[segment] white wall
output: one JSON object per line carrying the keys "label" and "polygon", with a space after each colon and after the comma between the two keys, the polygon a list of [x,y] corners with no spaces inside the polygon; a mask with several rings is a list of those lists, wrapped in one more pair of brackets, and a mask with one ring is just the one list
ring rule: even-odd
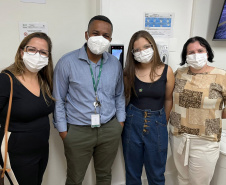
{"label": "white wall", "polygon": [[218,20],[223,6],[224,0],[195,0],[195,7],[193,21],[194,19],[194,26],[191,32],[193,37],[194,36],[198,35],[207,39],[210,45],[211,45],[215,55],[214,60],[215,61],[212,65],[219,68],[226,69],[225,61],[226,57],[226,53],[225,50],[226,46],[226,42],[224,41],[212,41],[215,30],[217,26]]}
{"label": "white wall", "polygon": [[[97,5],[95,0],[46,0],[46,4],[25,3],[21,3],[20,0],[0,0],[0,70],[8,66],[13,63],[15,54],[20,43],[19,34],[19,22],[46,22],[48,25],[48,31],[53,43],[53,50],[52,52],[54,63],[55,64],[63,54],[80,47],[85,43],[85,32],[87,29],[88,22],[97,12],[99,8]],[[63,145],[58,133],[51,123],[50,144],[50,149],[49,162],[43,180],[43,185],[63,185],[66,177],[66,163],[65,161]],[[92,178],[86,177],[84,184],[92,184]],[[9,185],[7,181],[5,185]],[[90,172],[89,175],[93,173]]]}
{"label": "white wall", "polygon": [[14,62],[14,57],[20,42],[19,37],[19,22],[47,22],[48,25],[49,35],[51,37],[53,44],[53,59],[55,64],[59,58],[68,51],[76,49],[80,47],[84,44],[85,40],[85,32],[87,28],[88,21],[96,14],[96,1],[94,0],[46,0],[47,4],[25,3],[21,3],[20,0],[0,0],[0,68],[5,67]]}
{"label": "white wall", "polygon": [[[192,0],[146,0],[102,0],[102,9],[101,7],[102,14],[107,15],[112,21],[114,25],[114,32],[113,43],[121,43],[125,45],[125,55],[127,50],[129,41],[131,37],[136,31],[144,29],[144,13],[150,13],[154,12],[165,13],[175,13],[174,25],[173,32],[173,36],[172,40],[176,41],[175,51],[170,53],[169,63],[174,70],[179,66],[180,60],[179,56],[181,51],[182,46],[189,36],[190,32],[190,26],[192,10]],[[156,41],[163,41],[169,43],[172,39],[156,39]],[[173,48],[169,48],[170,50]]]}
{"label": "white wall", "polygon": [[[144,17],[144,12],[158,12],[175,13],[173,41],[176,41],[176,49],[169,48],[169,65],[175,70],[179,66],[182,47],[186,40],[191,36],[198,35],[208,39],[215,53],[215,65],[222,68],[226,68],[224,62],[226,55],[225,48],[226,42],[212,41],[213,34],[218,20],[222,4],[224,0],[64,0],[47,0],[47,4],[20,3],[20,0],[0,0],[0,69],[4,68],[14,62],[14,57],[19,44],[19,37],[18,22],[47,22],[49,33],[53,43],[53,57],[55,65],[60,57],[67,52],[79,48],[85,42],[84,33],[86,30],[89,19],[100,12],[110,18],[114,26],[113,43],[125,44],[125,55],[127,50],[129,40],[134,32],[143,29]],[[58,135],[58,133],[51,124],[50,145],[50,154],[48,166],[44,178],[43,185],[53,185],[51,184],[61,185],[65,183],[66,166],[62,142]],[[124,172],[124,163],[122,155],[122,148],[120,144],[119,150],[113,168],[113,174],[112,185],[121,185],[125,183]],[[95,176],[93,170],[93,165],[91,162],[84,181],[83,185],[93,185],[95,181]],[[166,175],[175,177],[175,168],[172,160],[172,156],[169,149],[166,173]],[[165,185],[176,185],[175,179],[168,178]],[[166,41],[170,44],[171,40],[157,39],[157,41]],[[143,174],[144,184],[148,184],[147,183]]]}

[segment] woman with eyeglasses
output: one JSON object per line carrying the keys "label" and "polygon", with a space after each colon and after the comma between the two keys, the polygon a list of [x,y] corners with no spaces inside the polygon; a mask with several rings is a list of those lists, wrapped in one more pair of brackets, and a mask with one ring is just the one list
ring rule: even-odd
{"label": "woman with eyeglasses", "polygon": [[[17,51],[15,58],[15,62],[0,73],[0,125],[1,123],[0,133],[1,149],[2,147],[0,163],[2,167],[4,156],[4,140],[8,139],[8,157],[7,165],[10,170],[7,175],[11,185],[41,185],[42,179],[48,161],[49,145],[48,141],[49,137],[50,128],[48,115],[54,111],[54,99],[52,96],[52,89],[53,67],[51,51],[52,45],[50,38],[44,33],[37,32],[29,35],[22,41]],[[8,133],[8,138],[5,138],[4,130],[8,105],[10,90],[10,81],[9,76],[4,73],[8,73],[13,78],[13,94],[12,107]]]}
{"label": "woman with eyeglasses", "polygon": [[126,64],[124,72],[125,95],[127,99],[127,103],[126,111],[127,115],[122,136],[123,149],[126,171],[126,185],[141,185],[141,177],[143,165],[145,166],[146,173],[149,184],[156,185],[165,185],[165,179],[164,175],[167,156],[168,140],[167,124],[172,106],[172,94],[174,86],[174,77],[172,69],[161,61],[156,44],[152,36],[147,31],[137,31],[132,37],[129,44],[127,55]]}

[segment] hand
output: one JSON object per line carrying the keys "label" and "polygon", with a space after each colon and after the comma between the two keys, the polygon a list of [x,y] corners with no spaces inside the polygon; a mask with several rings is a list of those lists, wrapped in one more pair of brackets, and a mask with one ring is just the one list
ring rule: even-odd
{"label": "hand", "polygon": [[123,129],[124,126],[124,122],[119,122]]}
{"label": "hand", "polygon": [[64,139],[67,135],[67,131],[63,132],[59,132],[59,134],[62,139],[63,141]]}

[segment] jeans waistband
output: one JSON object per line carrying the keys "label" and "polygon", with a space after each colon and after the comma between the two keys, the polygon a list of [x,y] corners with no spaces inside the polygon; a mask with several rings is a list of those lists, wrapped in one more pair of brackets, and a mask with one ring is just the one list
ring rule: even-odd
{"label": "jeans waistband", "polygon": [[143,110],[136,107],[132,104],[129,104],[127,108],[131,110],[134,110],[141,113],[151,115],[160,115],[165,114],[165,111],[164,106],[162,109],[158,110],[145,109]]}

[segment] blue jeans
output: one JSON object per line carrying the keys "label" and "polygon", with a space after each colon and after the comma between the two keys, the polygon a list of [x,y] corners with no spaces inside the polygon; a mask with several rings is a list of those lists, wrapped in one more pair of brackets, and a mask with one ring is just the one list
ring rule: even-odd
{"label": "blue jeans", "polygon": [[165,185],[165,179],[164,175],[166,162],[167,158],[168,136],[167,125],[166,117],[164,107],[160,110],[155,111],[151,111],[150,109],[145,110],[141,110],[137,108],[131,104],[129,104],[126,109],[127,115],[124,128],[122,135],[122,139],[123,149],[126,171],[126,185],[141,185],[141,179],[143,164],[144,164],[149,185]]}

